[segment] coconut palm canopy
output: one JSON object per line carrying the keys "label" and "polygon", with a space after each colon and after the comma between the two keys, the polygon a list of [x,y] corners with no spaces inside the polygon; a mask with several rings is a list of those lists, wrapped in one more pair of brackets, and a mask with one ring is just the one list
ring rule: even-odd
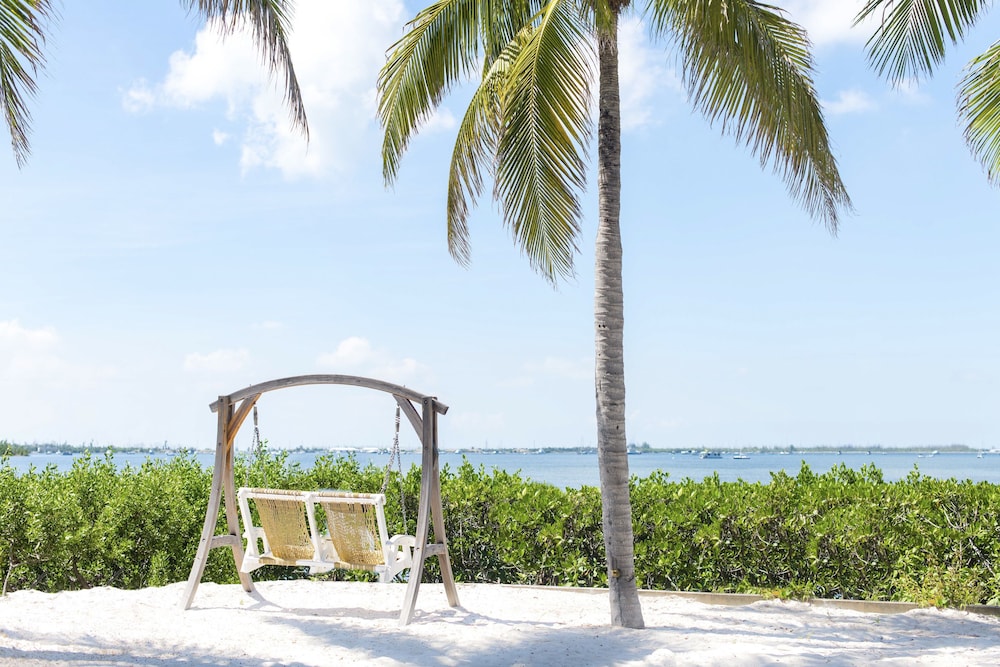
{"label": "coconut palm canopy", "polygon": [[[384,172],[387,182],[396,179],[407,143],[452,87],[474,75],[482,79],[459,129],[452,160],[447,213],[449,248],[459,262],[469,262],[467,218],[470,206],[483,191],[484,175],[493,177],[504,221],[534,267],[550,279],[571,274],[580,214],[579,195],[585,184],[585,154],[591,135],[591,89],[596,80],[594,41],[597,17],[589,2],[512,2],[513,10],[496,14],[493,2],[436,2],[414,18],[407,34],[394,48],[380,80],[380,111],[385,129]],[[714,123],[746,145],[783,177],[792,196],[833,231],[850,203],[837,171],[815,92],[807,36],[782,10],[755,2],[676,2],[652,0],[633,9],[647,12],[653,31],[681,62],[692,104]]]}

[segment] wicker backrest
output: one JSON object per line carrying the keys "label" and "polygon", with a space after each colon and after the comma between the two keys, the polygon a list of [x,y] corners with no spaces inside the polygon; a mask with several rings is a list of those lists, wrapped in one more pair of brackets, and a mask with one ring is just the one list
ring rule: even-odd
{"label": "wicker backrest", "polygon": [[[275,490],[269,489],[267,495],[254,497],[261,525],[273,556],[283,560],[292,561],[314,558],[314,547],[310,537],[310,531],[306,511],[300,492]],[[288,499],[279,498],[282,495],[289,495]]]}
{"label": "wicker backrest", "polygon": [[360,502],[355,498],[345,497],[344,500],[333,501],[325,494],[319,502],[325,513],[330,539],[341,561],[347,564],[362,566],[384,565],[385,560],[382,542],[378,530],[376,505],[370,502]]}

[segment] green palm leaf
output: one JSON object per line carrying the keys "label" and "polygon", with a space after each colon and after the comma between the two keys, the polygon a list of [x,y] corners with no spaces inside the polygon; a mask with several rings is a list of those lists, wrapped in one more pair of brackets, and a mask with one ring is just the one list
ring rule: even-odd
{"label": "green palm leaf", "polygon": [[959,115],[966,123],[964,135],[971,150],[984,166],[989,179],[994,183],[1000,183],[1000,42],[994,44],[984,53],[971,61],[960,84],[958,97]]}
{"label": "green palm leaf", "polygon": [[397,175],[400,161],[410,137],[440,102],[443,97],[459,80],[473,71],[478,61],[479,0],[440,0],[419,13],[409,24],[408,32],[390,48],[390,55],[379,76],[379,113],[384,131],[383,150],[383,174],[387,183],[391,183]]}
{"label": "green palm leaf", "polygon": [[53,15],[50,0],[6,0],[0,3],[0,108],[10,132],[13,151],[18,166],[23,166],[29,153],[29,135],[31,119],[28,103],[38,90],[35,78],[44,64],[43,48],[46,25]]}
{"label": "green palm leaf", "polygon": [[503,121],[498,145],[495,197],[500,202],[505,223],[534,269],[553,282],[559,277],[572,275],[580,215],[579,196],[586,184],[585,158],[591,123],[588,111],[593,58],[588,29],[575,5],[570,1],[552,0],[541,12],[539,24],[526,27],[522,35],[524,42],[510,68],[508,84],[503,97]]}
{"label": "green palm leaf", "polygon": [[471,256],[469,233],[467,223],[470,207],[481,194],[483,187],[483,169],[492,169],[498,146],[503,90],[506,85],[511,62],[518,50],[519,44],[516,40],[509,43],[507,49],[495,59],[472,98],[458,130],[450,168],[447,210],[447,231],[449,252],[455,260],[464,266],[469,264]]}
{"label": "green palm leaf", "polygon": [[480,32],[484,53],[483,72],[484,78],[493,66],[494,62],[516,39],[524,27],[537,18],[545,4],[544,0],[480,0]]}
{"label": "green palm leaf", "polygon": [[867,43],[869,59],[878,73],[887,77],[892,83],[899,83],[908,77],[928,74],[943,60],[948,42],[957,43],[968,29],[992,3],[992,0],[869,0],[855,20],[855,26],[871,17],[878,19],[877,29]]}
{"label": "green palm leaf", "polygon": [[781,9],[749,0],[650,0],[654,30],[677,44],[683,64],[683,76],[695,107],[759,156],[762,166],[770,163],[782,176],[791,195],[835,232],[839,223],[839,211],[852,206],[839,175],[812,80],[812,63],[804,30],[785,18]]}

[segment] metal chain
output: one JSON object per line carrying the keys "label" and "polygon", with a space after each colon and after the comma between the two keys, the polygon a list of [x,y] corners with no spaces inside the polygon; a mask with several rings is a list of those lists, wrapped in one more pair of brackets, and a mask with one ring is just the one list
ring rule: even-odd
{"label": "metal chain", "polygon": [[[253,406],[253,419],[254,429],[253,440],[251,446],[250,455],[247,462],[244,486],[249,486],[250,471],[254,463],[260,460],[263,453],[263,447],[260,438],[258,423],[258,416],[257,405]],[[263,486],[267,487],[267,474],[265,465],[264,472]]]}
{"label": "metal chain", "polygon": [[403,532],[406,533],[407,520],[401,458],[399,443],[400,419],[400,406],[397,404],[395,412],[395,432],[389,460],[386,469],[380,493],[384,495],[387,489],[392,470],[393,461],[396,460],[399,476],[400,503],[403,525]]}

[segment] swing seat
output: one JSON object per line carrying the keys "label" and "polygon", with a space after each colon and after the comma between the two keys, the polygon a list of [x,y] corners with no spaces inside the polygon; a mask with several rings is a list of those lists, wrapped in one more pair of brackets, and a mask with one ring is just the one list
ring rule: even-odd
{"label": "swing seat", "polygon": [[[247,547],[239,570],[249,573],[265,565],[306,566],[312,574],[338,569],[359,569],[377,572],[380,582],[388,583],[404,570],[412,566],[415,537],[406,535],[388,537],[384,513],[385,498],[384,494],[369,494],[338,491],[303,491],[242,487],[237,494]],[[257,510],[260,526],[253,523],[250,505],[251,500]]]}

